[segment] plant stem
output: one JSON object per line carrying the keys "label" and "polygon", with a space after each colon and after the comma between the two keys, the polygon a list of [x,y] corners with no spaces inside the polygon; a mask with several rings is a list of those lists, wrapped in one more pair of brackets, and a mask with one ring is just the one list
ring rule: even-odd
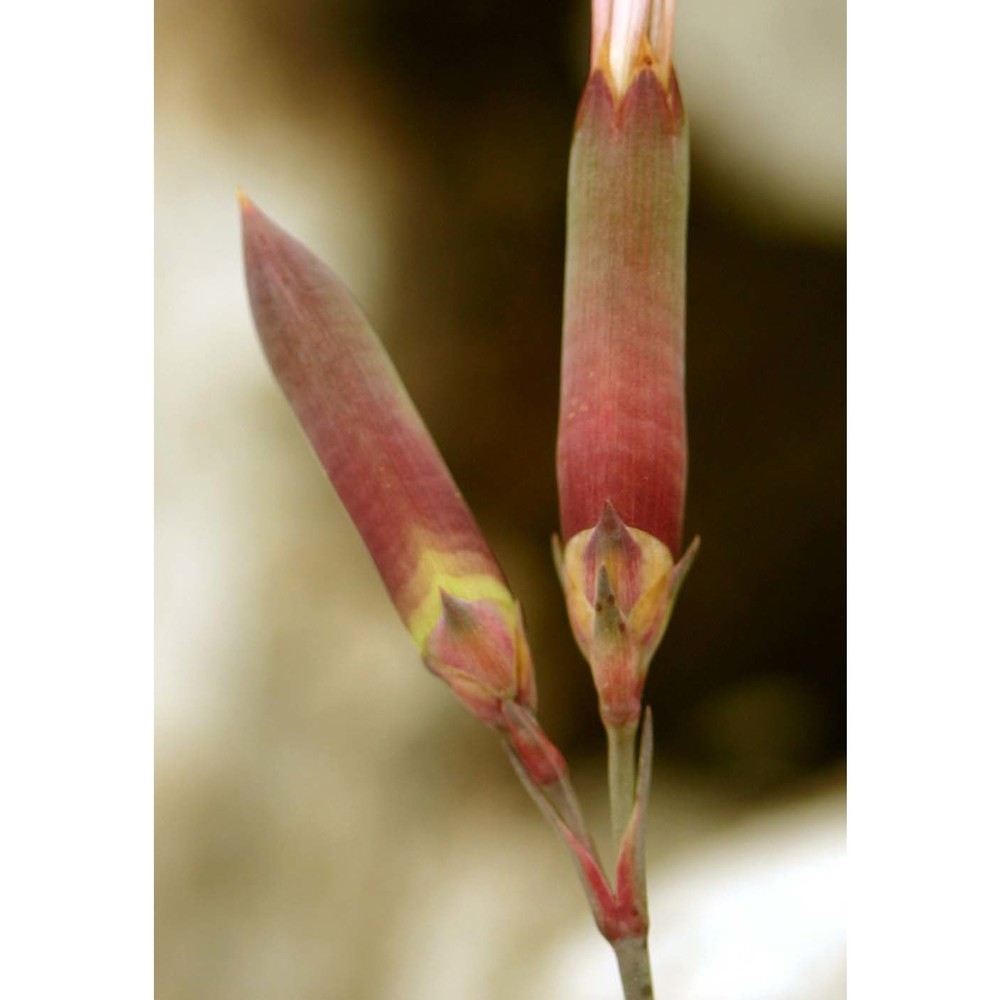
{"label": "plant stem", "polygon": [[646,937],[621,939],[613,945],[618,962],[625,1000],[654,1000],[654,996],[648,950]]}
{"label": "plant stem", "polygon": [[633,809],[635,794],[635,737],[638,723],[629,723],[623,726],[607,726],[609,791],[611,818],[612,848],[613,854],[616,858],[618,850]]}

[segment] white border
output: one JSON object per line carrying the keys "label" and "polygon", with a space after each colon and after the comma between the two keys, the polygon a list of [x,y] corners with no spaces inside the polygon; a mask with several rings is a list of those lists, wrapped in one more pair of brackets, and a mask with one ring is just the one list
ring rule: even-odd
{"label": "white border", "polygon": [[0,174],[3,312],[0,429],[4,473],[0,497],[0,581],[4,589],[0,635],[0,775],[5,817],[0,827],[0,911],[5,916],[0,996],[138,998],[152,993],[152,712],[151,698],[152,356],[152,5],[133,0],[112,4],[18,4],[5,11],[0,39],[0,119],[4,122]]}
{"label": "white border", "polygon": [[997,800],[998,736],[1000,497],[1000,318],[998,306],[1000,203],[998,12],[991,4],[890,3],[867,0],[851,5],[849,21],[849,856],[852,875],[848,965],[851,998],[996,996],[1000,982],[995,949],[1000,842]]}

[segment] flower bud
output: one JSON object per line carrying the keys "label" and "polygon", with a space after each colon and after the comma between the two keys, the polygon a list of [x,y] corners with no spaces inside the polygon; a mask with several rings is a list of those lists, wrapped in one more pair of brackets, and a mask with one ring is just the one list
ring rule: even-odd
{"label": "flower bud", "polygon": [[688,127],[668,49],[672,28],[672,6],[659,0],[615,0],[594,5],[594,45],[591,74],[580,104],[570,158],[561,393],[557,461],[563,541],[596,525],[609,499],[624,522],[659,539],[675,558],[679,558],[687,471],[687,450],[684,393],[684,303],[688,176]]}
{"label": "flower bud", "polygon": [[346,287],[319,259],[241,196],[247,281],[258,335],[275,375],[371,555],[395,605],[431,670],[444,679],[462,702],[482,720],[502,727],[502,701],[507,698],[533,708],[535,695],[532,666],[519,609],[502,572],[382,346]]}
{"label": "flower bud", "polygon": [[563,552],[558,554],[573,632],[592,669],[605,722],[614,726],[637,721],[648,663],[666,627],[679,584],[694,552],[680,559],[687,471],[684,363],[685,258],[688,197],[688,141],[686,119],[670,58],[674,5],[666,0],[594,0],[591,73],[580,104],[570,159],[561,394],[557,458]]}

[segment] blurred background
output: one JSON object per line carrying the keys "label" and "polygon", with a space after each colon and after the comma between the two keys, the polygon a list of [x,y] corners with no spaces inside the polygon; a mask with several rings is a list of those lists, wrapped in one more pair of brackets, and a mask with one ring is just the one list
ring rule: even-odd
{"label": "blurred background", "polygon": [[[588,70],[589,9],[584,0],[161,0],[156,6],[156,984],[159,1000],[604,998],[618,995],[612,954],[594,930],[568,860],[516,782],[498,746],[423,668],[348,520],[270,376],[255,340],[243,284],[235,186],[327,260],[349,283],[382,337],[527,611],[544,723],[570,760],[588,815],[604,830],[604,744],[588,672],[571,639],[548,549],[558,519],[554,476],[567,158],[576,103]],[[691,469],[687,525],[704,543],[646,687],[658,734],[649,850],[654,966],[660,991],[679,1000],[819,1000],[844,996],[845,510],[845,14],[842,0],[679,0],[675,58],[693,132],[687,363]]]}

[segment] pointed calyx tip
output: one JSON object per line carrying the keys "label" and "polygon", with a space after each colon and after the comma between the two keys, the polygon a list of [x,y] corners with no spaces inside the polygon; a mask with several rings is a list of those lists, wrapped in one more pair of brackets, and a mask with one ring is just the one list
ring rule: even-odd
{"label": "pointed calyx tip", "polygon": [[666,85],[671,75],[671,60],[674,28],[675,0],[592,0],[591,69],[602,68],[610,77],[619,96],[626,91],[633,75],[644,66],[652,68]]}
{"label": "pointed calyx tip", "polygon": [[237,186],[236,191],[236,196],[241,211],[244,215],[251,211],[255,210],[256,206],[246,193],[242,186]]}
{"label": "pointed calyx tip", "polygon": [[471,603],[456,597],[440,586],[438,590],[442,606],[442,614],[449,628],[460,630],[473,628],[476,622]]}

